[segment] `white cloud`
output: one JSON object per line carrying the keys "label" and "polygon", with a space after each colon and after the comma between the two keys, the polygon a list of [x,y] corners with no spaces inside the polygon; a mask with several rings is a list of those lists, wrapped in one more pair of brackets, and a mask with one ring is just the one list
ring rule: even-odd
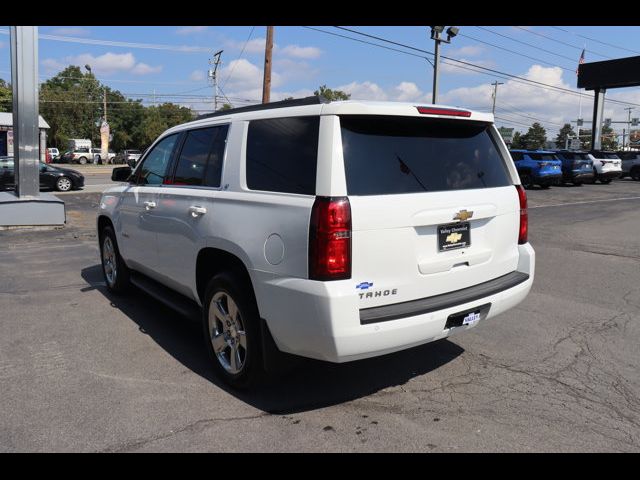
{"label": "white cloud", "polygon": [[188,35],[192,34],[201,33],[207,30],[208,26],[185,26],[187,27],[182,27],[177,30],[176,31],[177,34],[182,35]]}
{"label": "white cloud", "polygon": [[88,29],[80,27],[64,27],[55,29],[51,33],[54,35],[69,36],[80,37],[85,37],[90,35],[90,31]]}
{"label": "white cloud", "polygon": [[386,90],[375,83],[370,81],[364,82],[352,82],[348,84],[336,87],[339,90],[341,90],[351,95],[350,99],[357,100],[397,101],[404,102],[427,101],[428,95],[419,88],[414,82],[404,81]]}
{"label": "white cloud", "polygon": [[288,45],[277,52],[280,54],[296,58],[307,59],[313,59],[317,58],[322,54],[322,50],[316,47],[303,47],[296,45]]}
{"label": "white cloud", "polygon": [[[440,64],[440,73],[447,73],[459,75],[475,75],[481,73],[473,69],[470,66],[447,60],[442,60]],[[458,60],[471,63],[487,68],[493,68],[497,65],[492,61],[488,60],[473,59],[473,61],[463,58],[459,58]]]}
{"label": "white cloud", "polygon": [[102,55],[97,56],[87,53],[74,56],[68,56],[61,60],[50,58],[45,59],[41,63],[47,73],[56,73],[70,65],[76,65],[80,67],[84,70],[84,66],[88,64],[95,75],[107,75],[120,72],[128,72],[135,75],[145,75],[155,73],[159,73],[163,69],[162,65],[152,66],[141,62],[137,62],[132,52],[119,54],[109,52]]}
{"label": "white cloud", "polygon": [[[225,85],[225,90],[229,91],[234,90],[244,90],[261,89],[263,80],[263,70],[246,59],[242,58],[230,62],[227,66],[222,69],[219,74],[223,82],[227,82],[229,86]],[[283,77],[278,72],[272,71],[272,80],[271,78],[272,87],[276,88],[283,84]]]}
{"label": "white cloud", "polygon": [[481,46],[475,45],[464,46],[459,48],[453,49],[447,51],[447,55],[452,57],[465,56],[472,57],[477,56],[484,53],[485,49]]}
{"label": "white cloud", "polygon": [[244,52],[250,54],[260,53],[264,53],[265,49],[266,39],[264,38],[256,38],[248,41],[245,46],[245,41],[238,41],[230,39],[224,42],[225,48],[241,51],[244,46]]}
{"label": "white cloud", "polygon": [[205,72],[201,70],[195,70],[190,74],[189,79],[196,82],[204,81],[205,77]]}
{"label": "white cloud", "polygon": [[138,63],[131,69],[131,73],[135,75],[144,75],[156,73],[160,73],[163,67],[160,65],[154,67],[144,63]]}

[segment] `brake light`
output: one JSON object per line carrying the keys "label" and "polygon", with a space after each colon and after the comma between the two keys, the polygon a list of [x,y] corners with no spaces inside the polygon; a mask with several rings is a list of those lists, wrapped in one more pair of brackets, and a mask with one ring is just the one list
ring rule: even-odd
{"label": "brake light", "polygon": [[468,117],[472,116],[470,111],[443,108],[423,107],[418,106],[417,108],[418,112],[422,114],[441,115],[451,116]]}
{"label": "brake light", "polygon": [[528,239],[528,215],[527,198],[525,190],[522,185],[515,185],[518,193],[520,210],[520,221],[518,243],[523,244],[527,243]]}
{"label": "brake light", "polygon": [[345,197],[316,197],[312,210],[309,231],[309,278],[313,280],[338,280],[351,278],[351,213],[349,200]]}

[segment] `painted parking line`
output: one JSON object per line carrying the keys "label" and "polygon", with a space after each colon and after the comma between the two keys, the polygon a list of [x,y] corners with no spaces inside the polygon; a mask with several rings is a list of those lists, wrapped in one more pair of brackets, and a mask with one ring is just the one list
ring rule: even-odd
{"label": "painted parking line", "polygon": [[634,196],[632,197],[625,197],[609,199],[593,200],[587,201],[571,202],[545,205],[529,206],[528,209],[543,208],[563,206],[568,206],[584,204],[589,204],[609,202],[629,200],[640,200],[640,196]]}

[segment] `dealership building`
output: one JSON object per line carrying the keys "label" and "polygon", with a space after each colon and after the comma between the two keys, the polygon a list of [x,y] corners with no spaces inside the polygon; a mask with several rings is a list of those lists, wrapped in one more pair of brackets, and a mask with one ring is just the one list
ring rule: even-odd
{"label": "dealership building", "polygon": [[[10,112],[0,112],[0,156],[13,156],[14,152],[13,133],[13,114]],[[39,138],[40,160],[45,162],[46,140],[46,130],[50,128],[47,122],[43,118],[42,116],[39,116]]]}

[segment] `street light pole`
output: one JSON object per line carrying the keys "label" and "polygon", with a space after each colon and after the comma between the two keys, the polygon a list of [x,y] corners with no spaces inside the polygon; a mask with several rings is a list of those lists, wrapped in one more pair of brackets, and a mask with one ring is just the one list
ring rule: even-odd
{"label": "street light pole", "polygon": [[432,97],[432,103],[436,104],[438,100],[438,80],[440,56],[440,42],[451,43],[451,39],[457,35],[460,30],[456,27],[450,26],[446,32],[447,36],[446,40],[441,37],[441,34],[444,30],[445,26],[431,26],[431,39],[435,41],[434,58],[433,88]]}

